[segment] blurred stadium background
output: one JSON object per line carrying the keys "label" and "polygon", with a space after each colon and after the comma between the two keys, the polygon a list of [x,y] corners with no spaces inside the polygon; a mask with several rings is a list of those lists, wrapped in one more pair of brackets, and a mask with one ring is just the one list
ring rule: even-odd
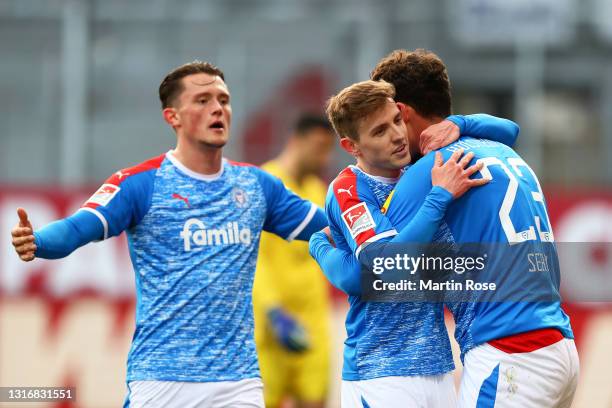
{"label": "blurred stadium background", "polygon": [[[366,78],[378,59],[397,48],[428,48],[439,54],[447,64],[453,87],[455,113],[485,112],[513,119],[523,128],[517,148],[540,176],[558,242],[612,242],[612,3],[607,0],[417,0],[407,1],[319,0],[0,0],[0,331],[0,386],[76,385],[79,408],[110,407],[121,405],[125,394],[125,360],[133,328],[133,276],[123,238],[85,247],[63,261],[21,263],[12,252],[8,230],[16,223],[16,206],[28,208],[35,227],[71,213],[110,173],[171,149],[175,137],[160,115],[157,88],[167,70],[196,58],[212,62],[224,69],[233,100],[234,121],[226,157],[260,164],[279,152],[295,116],[304,111],[321,111],[327,97],[347,84]],[[574,407],[612,407],[610,380],[612,317],[610,303],[569,303],[581,359],[581,379]],[[580,247],[572,259],[574,281],[563,288],[571,300],[575,282],[590,281],[612,296],[612,246],[601,244]],[[336,294],[334,380],[339,378],[345,300]],[[338,150],[334,168],[329,169],[327,180],[351,160]],[[338,383],[331,388],[330,407],[338,406]]]}

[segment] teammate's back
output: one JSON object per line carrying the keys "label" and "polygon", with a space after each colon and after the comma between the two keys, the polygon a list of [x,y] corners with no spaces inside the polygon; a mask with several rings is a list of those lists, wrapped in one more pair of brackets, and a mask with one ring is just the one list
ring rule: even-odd
{"label": "teammate's back", "polygon": [[[484,186],[471,190],[449,207],[445,220],[459,249],[463,249],[475,242],[479,249],[478,255],[486,256],[486,265],[480,280],[500,283],[494,293],[473,291],[468,301],[447,304],[453,313],[456,324],[455,337],[460,345],[464,365],[458,407],[488,406],[569,407],[576,389],[578,374],[578,358],[568,317],[561,308],[558,291],[560,275],[557,254],[542,192],[536,175],[518,154],[506,146],[486,140],[464,138],[441,150],[446,158],[459,147],[475,154],[474,160],[484,163],[481,175],[492,180]],[[431,184],[429,176],[434,156],[428,155],[411,167],[412,177],[404,177],[397,185],[393,197],[387,205],[387,216],[398,231],[409,221]],[[540,265],[532,258],[538,256],[547,259]]]}
{"label": "teammate's back", "polygon": [[535,174],[523,159],[511,148],[500,143],[481,139],[463,138],[458,142],[444,149],[446,155],[459,148],[464,148],[467,152],[472,151],[475,155],[474,160],[483,162],[484,167],[481,173],[483,177],[491,178],[491,182],[479,189],[474,189],[468,192],[450,208],[446,217],[457,242],[517,243],[534,240],[552,242],[552,232],[539,182]]}
{"label": "teammate's back", "polygon": [[[487,270],[493,280],[510,277],[527,282],[537,275],[526,275],[531,267],[529,254],[543,250],[552,257],[556,257],[552,233],[543,196],[538,179],[526,162],[512,148],[493,141],[466,137],[441,150],[445,158],[460,147],[475,154],[474,161],[483,161],[482,177],[491,178],[491,182],[477,189],[472,189],[448,208],[445,220],[456,243],[479,243],[481,248],[487,249]],[[558,328],[565,337],[573,338],[567,315],[561,310],[559,302],[516,302],[522,289],[519,285],[512,284],[510,288],[497,291],[503,295],[488,297],[492,302],[477,298],[475,303],[450,305],[457,324],[457,331],[455,335],[461,346],[463,355],[477,344],[515,334],[548,327]],[[421,200],[402,200],[397,197],[424,197],[429,186],[427,177],[433,164],[433,153],[421,159],[408,170],[416,176],[410,180],[422,180],[418,183],[407,183],[400,180],[386,214],[399,231],[409,221]],[[550,287],[558,289],[559,271],[554,258],[549,263],[551,267],[546,278],[550,280]]]}

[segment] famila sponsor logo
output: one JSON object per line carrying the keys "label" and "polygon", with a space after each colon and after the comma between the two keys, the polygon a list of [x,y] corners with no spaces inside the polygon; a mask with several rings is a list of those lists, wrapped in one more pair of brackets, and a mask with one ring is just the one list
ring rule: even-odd
{"label": "famila sponsor logo", "polygon": [[[192,251],[192,245],[200,246],[211,245],[238,245],[242,244],[247,245],[251,245],[251,238],[252,234],[250,228],[240,228],[237,222],[233,222],[227,223],[225,228],[208,228],[199,220],[195,218],[191,218],[186,221],[180,235],[184,242],[184,247],[185,251]],[[197,228],[192,229],[193,225]]]}

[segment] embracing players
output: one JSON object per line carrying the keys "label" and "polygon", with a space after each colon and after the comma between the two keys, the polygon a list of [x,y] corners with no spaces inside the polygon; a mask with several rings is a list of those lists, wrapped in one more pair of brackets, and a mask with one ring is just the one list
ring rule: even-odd
{"label": "embracing players", "polygon": [[[429,303],[394,303],[368,302],[362,298],[358,258],[367,245],[374,242],[432,242],[446,211],[454,197],[459,197],[470,187],[484,184],[486,180],[473,180],[468,177],[479,170],[479,166],[466,167],[472,157],[458,152],[443,165],[441,159],[433,169],[428,194],[410,225],[398,230],[390,224],[380,210],[404,168],[411,160],[411,147],[400,107],[394,100],[395,93],[392,84],[376,81],[365,81],[350,86],[331,99],[328,106],[328,116],[341,138],[341,145],[356,157],[357,163],[341,172],[330,186],[326,203],[326,210],[334,242],[341,251],[332,249],[326,238],[315,234],[311,242],[311,251],[332,283],[349,295],[350,308],[346,319],[347,337],[345,344],[342,391],[342,407],[379,406],[392,407],[413,406],[446,407],[455,405],[456,396],[450,371],[454,368],[448,336],[445,329],[442,305]],[[484,116],[476,130],[488,129],[512,142],[516,136],[516,126],[508,121]],[[351,268],[351,259],[358,268]],[[345,254],[347,259],[336,259]],[[474,120],[468,117],[461,120]]]}
{"label": "embracing players", "polygon": [[[365,231],[369,235],[362,244],[376,236],[380,242],[390,239],[380,232],[394,227],[400,233],[392,240],[401,242],[404,229],[414,227],[431,197],[434,174],[440,163],[440,154],[452,160],[463,148],[484,167],[479,171],[491,183],[471,190],[446,209],[436,240],[451,243],[481,242],[517,245],[518,259],[504,259],[504,251],[492,254],[493,273],[498,276],[513,276],[529,282],[535,275],[529,275],[528,254],[546,247],[552,258],[556,255],[543,197],[534,173],[511,148],[496,142],[463,137],[459,142],[449,145],[438,153],[425,156],[408,169],[397,184],[393,195],[383,207],[386,217],[381,215],[364,217],[358,226],[347,224],[345,229],[357,237]],[[465,356],[459,403],[460,407],[566,407],[570,406],[577,382],[578,361],[568,317],[561,310],[557,292],[550,301],[511,301],[499,298],[497,302],[458,303],[450,305],[457,323],[456,337]],[[380,62],[372,73],[373,79],[382,79],[394,83],[412,149],[418,155],[420,131],[450,113],[450,87],[444,63],[434,54],[419,50],[415,52],[396,51]],[[395,356],[410,347],[415,360],[405,360],[405,366],[418,367],[421,359],[429,357],[433,343],[429,337],[444,330],[439,322],[440,304],[427,303],[416,307],[421,311],[438,307],[434,312],[412,316],[412,320],[395,320],[396,313],[373,319],[373,313],[363,314],[362,310],[376,307],[361,301],[357,292],[351,299],[351,309],[347,321],[349,361],[353,358],[357,367],[364,367],[373,352],[379,358],[385,352]],[[311,240],[311,251],[328,275],[348,289],[359,288],[360,265],[343,244],[333,249],[323,233],[317,233]],[[374,381],[361,381],[357,384],[343,383],[347,390],[346,406],[359,406],[359,397],[373,406],[405,406],[397,395],[402,381],[398,378],[389,378],[387,391],[377,389]],[[403,380],[404,384],[415,383],[406,396],[417,406],[451,406],[435,397],[437,393],[446,394],[448,388],[439,386],[430,375],[427,383],[419,378]],[[379,347],[349,349],[362,334],[353,329],[353,340],[349,328],[377,334]],[[427,326],[426,335],[407,342],[406,322],[418,327]],[[554,289],[558,289],[558,269],[538,275]],[[382,109],[373,109],[367,117],[385,121]],[[371,194],[364,190],[363,199],[375,206],[377,202],[368,198]],[[438,353],[439,365],[446,361],[447,353]],[[402,368],[397,367],[390,375],[401,375]],[[343,235],[333,234],[337,243]],[[365,224],[370,231],[358,229]],[[351,207],[340,215],[351,213]],[[402,242],[417,242],[412,238]]]}
{"label": "embracing players", "polygon": [[[524,160],[508,146],[486,140],[465,138],[440,150],[444,157],[448,157],[459,148],[474,155],[473,163],[484,164],[480,175],[492,181],[481,188],[471,190],[449,208],[444,218],[451,236],[447,238],[459,244],[478,243],[489,250],[489,277],[504,284],[499,296],[474,298],[470,303],[461,302],[449,304],[456,322],[455,336],[461,347],[464,365],[459,396],[459,407],[570,407],[577,386],[579,363],[569,319],[560,306],[558,260],[552,231],[543,194],[537,176]],[[434,156],[429,154],[417,162],[397,185],[386,212],[387,218],[398,229],[408,225],[426,194],[430,181],[430,170],[434,163]],[[405,78],[403,65],[415,56],[399,50],[383,59],[372,72],[372,79],[389,81],[408,95],[418,95],[417,87]],[[411,125],[418,133],[420,120],[426,127],[430,120],[420,112],[419,105],[408,97],[397,99],[413,107]],[[530,254],[545,254],[549,268],[532,268]],[[444,81],[435,85],[436,94],[449,94],[450,84]],[[450,100],[433,98],[430,102],[442,109],[450,109]],[[445,65],[438,59],[425,66],[434,71]],[[435,60],[434,55],[425,53],[419,58]]]}

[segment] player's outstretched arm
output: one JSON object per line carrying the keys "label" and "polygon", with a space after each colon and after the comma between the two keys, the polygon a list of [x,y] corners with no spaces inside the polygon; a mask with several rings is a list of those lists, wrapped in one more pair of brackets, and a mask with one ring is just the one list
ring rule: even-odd
{"label": "player's outstretched arm", "polygon": [[78,248],[92,241],[102,239],[104,233],[103,226],[97,216],[87,211],[78,211],[70,217],[54,222],[34,232],[25,210],[21,209],[17,210],[20,219],[19,223],[12,229],[13,244],[18,255],[23,261],[30,261],[36,258],[55,259],[62,258],[68,255]]}
{"label": "player's outstretched arm", "polygon": [[287,189],[280,179],[260,169],[256,169],[268,205],[266,219],[264,223],[264,230],[275,234],[288,241],[297,240],[308,241],[312,234],[328,225],[325,213],[313,203],[303,199]]}
{"label": "player's outstretched arm", "polygon": [[295,239],[303,241],[309,241],[310,237],[316,232],[323,228],[328,226],[328,221],[324,211],[320,208],[316,207],[314,214],[310,221],[306,224],[300,233],[296,235]]}
{"label": "player's outstretched arm", "polygon": [[443,121],[437,124],[432,125],[423,131],[420,136],[420,148],[423,155],[446,146],[455,141],[461,136],[469,136],[497,141],[511,147],[515,144],[520,130],[518,125],[514,122],[510,120],[486,114],[474,114],[472,115],[451,115]]}

